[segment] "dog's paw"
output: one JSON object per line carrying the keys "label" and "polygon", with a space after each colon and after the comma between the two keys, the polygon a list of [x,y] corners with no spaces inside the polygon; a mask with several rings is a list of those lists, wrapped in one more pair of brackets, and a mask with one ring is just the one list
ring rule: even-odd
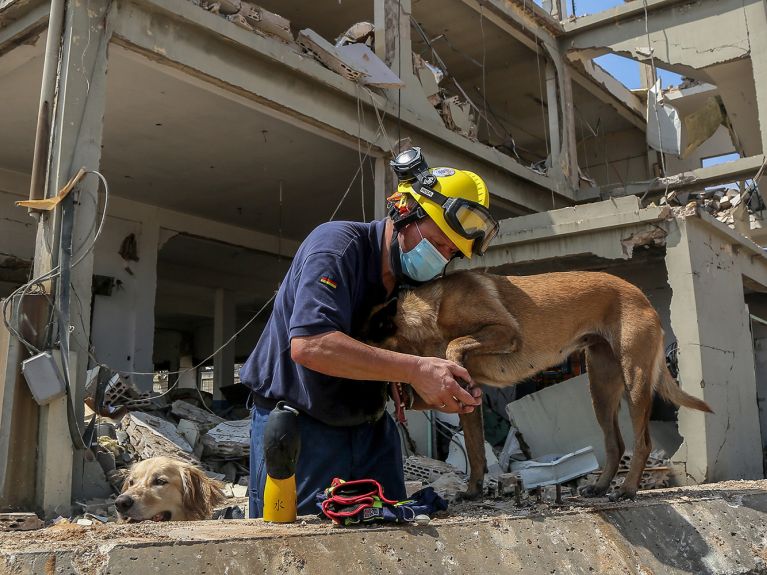
{"label": "dog's paw", "polygon": [[607,489],[598,488],[595,484],[592,484],[581,487],[579,490],[580,495],[584,497],[590,498],[603,497],[607,491]]}
{"label": "dog's paw", "polygon": [[636,490],[630,490],[620,487],[611,493],[608,497],[609,501],[616,502],[626,500],[634,500],[636,497]]}
{"label": "dog's paw", "polygon": [[459,503],[465,501],[472,501],[480,498],[482,494],[482,489],[468,489],[465,491],[455,493],[454,503]]}

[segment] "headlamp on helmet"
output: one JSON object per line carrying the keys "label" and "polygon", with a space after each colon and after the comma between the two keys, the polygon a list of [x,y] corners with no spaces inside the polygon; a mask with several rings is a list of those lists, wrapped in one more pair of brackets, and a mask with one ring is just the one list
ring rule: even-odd
{"label": "headlamp on helmet", "polygon": [[[498,232],[498,224],[485,205],[464,197],[455,196],[448,192],[442,193],[434,188],[441,182],[436,175],[444,175],[446,179],[440,188],[444,190],[452,176],[457,177],[456,172],[463,174],[462,178],[470,178],[482,185],[481,189],[486,191],[484,184],[479,177],[474,174],[444,168],[430,171],[420,149],[416,147],[401,152],[390,163],[400,182],[400,190],[404,187],[406,193],[415,198],[420,206],[408,213],[404,213],[393,204],[390,214],[398,229],[412,221],[430,216],[447,235],[458,234],[452,238],[463,254],[470,258],[472,253],[483,255],[491,241]],[[428,202],[433,202],[430,208]],[[486,195],[484,202],[488,202]]]}

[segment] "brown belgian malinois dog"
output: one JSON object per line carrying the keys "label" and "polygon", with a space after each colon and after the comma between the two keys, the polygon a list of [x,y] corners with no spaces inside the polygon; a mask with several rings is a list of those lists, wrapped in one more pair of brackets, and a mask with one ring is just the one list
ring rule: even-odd
{"label": "brown belgian malinois dog", "polygon": [[[507,277],[477,272],[458,272],[406,292],[372,314],[364,339],[375,346],[416,355],[446,358],[466,367],[475,383],[501,387],[513,385],[530,376],[563,362],[574,351],[585,350],[593,407],[605,441],[606,463],[597,482],[581,489],[582,496],[601,497],[608,491],[625,448],[618,424],[618,414],[621,398],[627,397],[635,440],[630,469],[624,482],[610,499],[634,498],[651,446],[648,426],[654,391],[673,404],[712,413],[707,403],[681,390],[670,374],[665,363],[662,327],[657,313],[639,288],[617,277],[601,272],[569,272]],[[460,415],[471,469],[467,497],[480,496],[486,466],[481,408],[472,413]]]}

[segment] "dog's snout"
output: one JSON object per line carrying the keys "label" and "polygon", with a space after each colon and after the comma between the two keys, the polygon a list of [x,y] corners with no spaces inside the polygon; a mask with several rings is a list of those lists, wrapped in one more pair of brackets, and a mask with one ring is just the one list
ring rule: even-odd
{"label": "dog's snout", "polygon": [[124,512],[128,510],[133,506],[134,502],[133,498],[129,495],[123,494],[118,497],[115,501],[115,505],[116,509],[120,512]]}

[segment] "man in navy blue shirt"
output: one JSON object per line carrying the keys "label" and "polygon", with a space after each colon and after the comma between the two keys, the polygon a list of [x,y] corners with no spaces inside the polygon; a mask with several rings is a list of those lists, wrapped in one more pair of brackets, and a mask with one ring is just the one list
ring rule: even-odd
{"label": "man in navy blue shirt", "polygon": [[[458,379],[472,384],[470,374],[459,364],[440,358],[412,356],[371,347],[355,339],[374,306],[386,302],[401,282],[424,282],[438,276],[453,257],[482,252],[498,228],[487,210],[489,195],[483,181],[473,173],[448,168],[427,169],[424,161],[401,174],[397,193],[389,199],[389,218],[369,223],[331,222],[318,226],[300,246],[275,299],[273,311],[257,345],[241,371],[241,381],[251,388],[253,401],[250,461],[250,518],[263,516],[263,491],[266,478],[263,450],[263,433],[269,413],[280,399],[299,411],[301,450],[296,471],[298,514],[316,513],[315,494],[329,486],[334,476],[346,480],[373,478],[380,482],[388,499],[402,500],[405,496],[400,440],[396,425],[385,409],[389,381],[408,383],[414,391],[413,409],[436,409],[451,413],[468,413],[481,404],[481,393],[478,387],[462,388]],[[416,149],[404,152],[406,160],[420,151]]]}

